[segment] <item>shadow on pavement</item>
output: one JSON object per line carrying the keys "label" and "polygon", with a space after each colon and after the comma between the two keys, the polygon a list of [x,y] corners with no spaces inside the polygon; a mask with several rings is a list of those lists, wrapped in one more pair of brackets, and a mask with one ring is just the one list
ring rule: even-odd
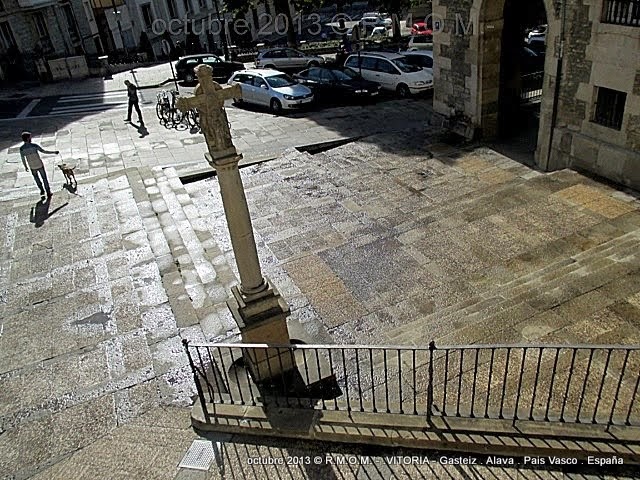
{"label": "shadow on pavement", "polygon": [[35,228],[39,228],[43,226],[45,222],[57,212],[68,205],[68,202],[64,204],[52,211],[49,210],[51,203],[51,196],[46,198],[42,198],[31,210],[30,215],[30,222],[35,224]]}

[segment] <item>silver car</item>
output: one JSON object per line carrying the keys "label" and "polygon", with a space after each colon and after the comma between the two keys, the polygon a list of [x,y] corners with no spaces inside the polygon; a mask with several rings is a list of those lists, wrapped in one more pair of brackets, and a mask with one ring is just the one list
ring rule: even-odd
{"label": "silver car", "polygon": [[259,105],[268,106],[272,112],[279,113],[284,109],[297,109],[309,104],[313,101],[313,93],[308,87],[299,84],[288,75],[280,71],[264,69],[257,70],[243,70],[234,73],[227,83],[231,85],[240,84],[242,92],[242,99],[233,99],[238,103],[244,102]]}
{"label": "silver car", "polygon": [[299,70],[321,65],[325,62],[324,57],[308,55],[298,50],[291,48],[274,48],[259,52],[256,58],[255,63],[256,68],[281,69],[299,69]]}

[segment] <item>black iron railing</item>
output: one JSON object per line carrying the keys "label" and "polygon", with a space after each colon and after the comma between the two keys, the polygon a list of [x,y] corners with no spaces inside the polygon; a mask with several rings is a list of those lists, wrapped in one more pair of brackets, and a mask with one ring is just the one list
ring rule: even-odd
{"label": "black iron railing", "polygon": [[542,98],[544,75],[544,71],[540,71],[529,74],[521,75],[521,84],[520,97],[521,103],[532,103],[538,101]]}
{"label": "black iron railing", "polygon": [[640,0],[604,0],[603,5],[602,22],[629,26],[640,26]]}
{"label": "black iron railing", "polygon": [[497,345],[436,347],[434,343],[425,348],[333,345],[185,344],[203,410],[209,416],[215,415],[215,405],[267,405],[365,412],[381,412],[427,416],[523,420],[640,426],[640,346]]}

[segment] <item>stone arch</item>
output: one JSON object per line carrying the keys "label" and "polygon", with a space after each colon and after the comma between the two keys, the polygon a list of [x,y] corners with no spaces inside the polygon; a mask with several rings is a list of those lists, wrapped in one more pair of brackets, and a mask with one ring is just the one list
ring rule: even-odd
{"label": "stone arch", "polygon": [[[506,0],[473,0],[469,17],[474,21],[474,33],[470,39],[469,49],[476,60],[476,79],[471,98],[475,98],[475,105],[471,117],[474,124],[480,128],[483,137],[492,137],[498,133],[498,104],[500,89],[501,46],[504,23],[504,9]],[[546,170],[549,137],[553,107],[557,59],[555,52],[560,34],[560,20],[554,0],[542,0],[546,12],[548,28],[546,46],[545,69],[536,155],[536,163]]]}

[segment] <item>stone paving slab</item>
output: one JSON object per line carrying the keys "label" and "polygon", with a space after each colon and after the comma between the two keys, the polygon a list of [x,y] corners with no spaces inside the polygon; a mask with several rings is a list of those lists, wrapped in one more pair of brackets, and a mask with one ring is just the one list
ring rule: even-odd
{"label": "stone paving slab", "polygon": [[[542,175],[487,149],[431,147],[432,139],[406,134],[371,138],[316,155],[289,150],[276,161],[242,169],[262,267],[292,307],[292,315],[318,343],[409,343],[437,338],[461,342],[638,342],[640,278],[637,238],[640,222],[636,198],[569,171]],[[126,140],[125,129],[107,120],[96,130],[105,134],[105,144],[78,143],[88,163],[75,196],[63,190],[60,175],[52,175],[55,194],[49,206],[41,204],[26,178],[20,188],[8,154],[0,167],[3,185],[0,195],[0,432],[0,477],[27,478],[43,469],[42,478],[145,478],[181,478],[177,466],[192,438],[172,427],[157,453],[140,441],[164,426],[150,423],[138,428],[136,422],[161,406],[191,404],[195,392],[180,340],[203,341],[237,338],[233,321],[223,302],[237,277],[215,179],[181,186],[173,169],[160,167],[153,161],[107,166],[117,147],[138,151],[137,139]],[[70,126],[66,135],[43,135],[42,140],[56,146],[76,128],[85,135],[96,125],[88,122]],[[179,143],[162,140],[165,159],[183,156]],[[243,464],[233,468],[240,472],[255,471]],[[139,149],[153,157],[155,145]],[[188,418],[174,420],[188,430]]]}

